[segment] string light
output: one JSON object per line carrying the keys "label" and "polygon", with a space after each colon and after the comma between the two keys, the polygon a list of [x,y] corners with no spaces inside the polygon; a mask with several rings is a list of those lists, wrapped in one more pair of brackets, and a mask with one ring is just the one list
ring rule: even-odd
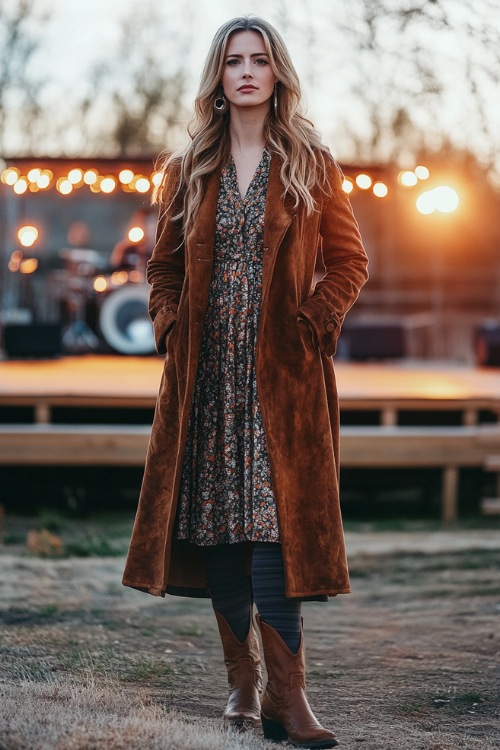
{"label": "string light", "polygon": [[36,183],[39,189],[46,189],[50,184],[51,178],[48,174],[44,173],[42,173],[38,179]]}
{"label": "string light", "polygon": [[348,177],[344,177],[343,183],[342,184],[342,188],[345,193],[349,194],[353,191],[354,187],[353,181]]}
{"label": "string light", "polygon": [[78,168],[73,168],[68,174],[68,180],[71,184],[76,185],[83,182],[84,173],[82,169]]}
{"label": "string light", "polygon": [[417,175],[412,171],[407,170],[400,172],[398,177],[400,184],[405,187],[412,187],[416,185],[418,181]]}
{"label": "string light", "polygon": [[366,190],[370,188],[372,184],[372,178],[368,175],[364,173],[360,173],[362,174],[357,175],[356,180],[355,179],[357,186],[361,189]]}
{"label": "string light", "polygon": [[16,194],[20,195],[25,193],[28,188],[28,182],[26,178],[22,177],[17,180],[13,186],[13,189]]}
{"label": "string light", "polygon": [[101,293],[105,291],[107,289],[108,285],[106,278],[103,276],[98,276],[94,279],[93,283],[93,287],[96,292]]}
{"label": "string light", "polygon": [[139,242],[143,239],[145,234],[143,228],[136,226],[130,229],[128,233],[128,239],[132,242]]}
{"label": "string light", "polygon": [[56,185],[57,190],[63,195],[69,195],[73,190],[73,185],[68,179],[64,178],[58,178]]}
{"label": "string light", "polygon": [[34,168],[30,169],[27,175],[28,180],[33,183],[37,183],[42,173],[40,168]]}
{"label": "string light", "polygon": [[134,172],[130,169],[124,169],[119,172],[119,173],[118,177],[121,184],[125,185],[129,185],[132,181],[134,178]]}
{"label": "string light", "polygon": [[376,182],[373,186],[373,191],[374,195],[380,198],[387,196],[388,192],[388,188],[386,184],[382,182]]}
{"label": "string light", "polygon": [[135,181],[134,186],[137,192],[144,193],[148,192],[151,186],[151,182],[142,175],[137,177]]}
{"label": "string light", "polygon": [[[54,186],[62,196],[71,194],[74,188],[85,185],[94,193],[110,194],[118,187],[125,192],[137,192],[143,194],[161,186],[165,175],[163,171],[155,170],[148,175],[137,173],[130,167],[117,168],[116,174],[100,175],[98,169],[93,167],[85,168],[76,165],[66,174],[60,172]],[[8,166],[0,175],[2,183],[12,188],[16,194],[21,195],[28,191],[35,192],[46,189],[53,185],[52,181],[54,176],[51,170],[45,169],[41,165],[30,168],[25,177],[17,166]],[[365,191],[370,190],[376,198],[387,197],[390,187],[385,181],[377,180],[366,171],[350,176],[344,176],[342,184],[343,191],[348,194],[358,189]],[[415,187],[419,180],[427,180],[430,175],[429,169],[420,163],[414,170],[402,170],[397,176],[398,183],[405,188]]]}
{"label": "string light", "polygon": [[107,176],[102,179],[99,186],[101,191],[107,194],[113,192],[116,186],[116,181],[112,176]]}
{"label": "string light", "polygon": [[39,236],[39,232],[36,226],[30,225],[25,225],[20,227],[17,233],[18,238],[22,246],[27,248],[33,246],[37,240]]}
{"label": "string light", "polygon": [[98,178],[98,173],[95,169],[90,169],[85,172],[83,176],[83,180],[85,184],[90,186],[95,184],[97,182]]}
{"label": "string light", "polygon": [[125,271],[115,271],[111,276],[111,280],[113,284],[117,286],[125,284],[129,279],[129,274]]}
{"label": "string light", "polygon": [[6,168],[2,173],[1,179],[3,183],[12,186],[16,183],[20,175],[19,169],[15,168]]}
{"label": "string light", "polygon": [[430,172],[428,168],[422,165],[418,165],[414,170],[417,177],[417,178],[421,180],[425,180],[429,178],[430,174]]}

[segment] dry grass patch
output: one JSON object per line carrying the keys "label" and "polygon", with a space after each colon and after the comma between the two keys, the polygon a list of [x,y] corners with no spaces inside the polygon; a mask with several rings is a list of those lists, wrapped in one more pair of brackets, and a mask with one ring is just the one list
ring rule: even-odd
{"label": "dry grass patch", "polygon": [[29,681],[13,685],[3,685],[0,689],[0,744],[7,750],[154,750],[258,750],[266,745],[256,737],[231,733],[223,730],[219,722],[206,720],[187,720],[176,714],[170,714],[164,705],[145,700],[127,691],[118,683],[108,680],[96,680],[89,674],[85,680],[66,684],[35,684]]}
{"label": "dry grass patch", "polygon": [[[220,725],[227,694],[227,684],[219,637],[209,600],[150,597],[120,586],[124,559],[119,557],[40,558],[26,555],[26,549],[11,544],[0,551],[0,750],[148,750],[178,748],[185,750],[272,750],[273,746],[256,735],[227,734]],[[500,746],[500,610],[498,545],[490,532],[483,539],[477,531],[469,541],[465,532],[442,534],[434,540],[431,531],[423,537],[397,536],[391,552],[391,535],[357,534],[351,555],[353,595],[304,606],[309,698],[319,719],[338,733],[342,750],[497,750]],[[54,533],[61,533],[67,545],[78,537],[54,526]],[[25,531],[21,523],[7,530],[5,534]],[[105,533],[96,526],[91,531],[98,538]],[[83,523],[78,538],[86,538]]]}

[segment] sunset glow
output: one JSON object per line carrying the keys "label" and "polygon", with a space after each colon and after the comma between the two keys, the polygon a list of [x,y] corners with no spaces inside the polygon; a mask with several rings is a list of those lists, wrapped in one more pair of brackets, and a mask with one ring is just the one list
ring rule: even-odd
{"label": "sunset glow", "polygon": [[457,209],[460,201],[457,192],[452,188],[448,186],[439,186],[423,193],[417,198],[416,205],[418,211],[423,214],[430,214],[436,211],[443,213],[451,213]]}

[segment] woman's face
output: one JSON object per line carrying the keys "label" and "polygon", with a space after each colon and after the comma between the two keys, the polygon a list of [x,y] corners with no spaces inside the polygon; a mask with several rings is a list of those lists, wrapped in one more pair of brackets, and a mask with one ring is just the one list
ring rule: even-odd
{"label": "woman's face", "polygon": [[257,32],[248,30],[234,33],[229,40],[225,56],[223,73],[221,81],[224,93],[231,105],[242,108],[259,106],[269,101],[273,93],[274,84],[278,81],[272,70],[269,58],[265,48],[262,36]]}

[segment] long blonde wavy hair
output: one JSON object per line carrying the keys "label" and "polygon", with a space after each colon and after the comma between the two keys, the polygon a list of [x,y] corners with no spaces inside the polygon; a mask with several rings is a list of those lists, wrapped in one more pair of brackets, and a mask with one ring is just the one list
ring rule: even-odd
{"label": "long blonde wavy hair", "polygon": [[[325,159],[331,158],[312,124],[301,112],[301,93],[299,79],[281,36],[271,24],[256,16],[245,16],[228,21],[215,34],[204,67],[194,109],[194,116],[188,128],[190,143],[179,152],[163,156],[161,167],[164,172],[164,179],[155,196],[163,211],[168,213],[179,192],[185,193],[182,208],[171,220],[181,221],[185,234],[192,225],[203,198],[205,178],[228,160],[230,148],[229,127],[229,109],[222,115],[214,110],[214,101],[222,92],[221,82],[228,43],[233,34],[249,30],[261,34],[273,72],[277,79],[277,111],[271,105],[264,124],[264,140],[269,151],[279,157],[281,164],[280,177],[284,186],[284,193],[292,196],[295,208],[302,201],[310,215],[315,209],[314,188],[319,187],[325,191],[326,181]],[[173,161],[180,161],[180,178],[175,191],[167,184],[169,167]]]}

